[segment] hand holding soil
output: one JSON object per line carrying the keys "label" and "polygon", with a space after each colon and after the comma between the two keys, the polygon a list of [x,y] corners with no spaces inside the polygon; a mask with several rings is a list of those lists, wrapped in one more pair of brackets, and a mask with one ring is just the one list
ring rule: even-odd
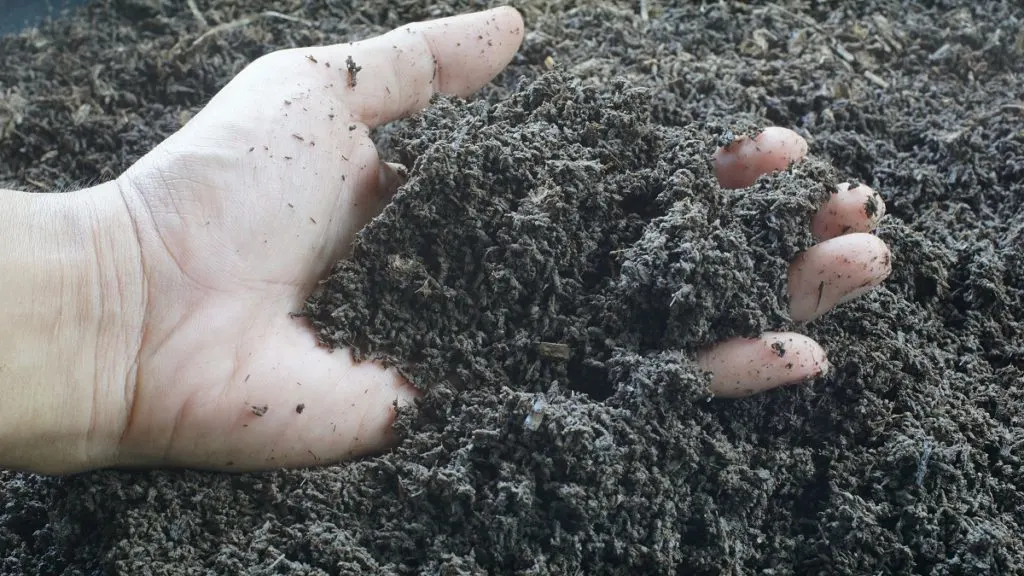
{"label": "hand holding soil", "polygon": [[[402,180],[399,169],[381,161],[370,130],[423,109],[437,92],[467,97],[498,74],[518,49],[524,29],[517,12],[506,9],[401,28],[387,35],[354,44],[275,52],[246,68],[185,127],[129,169],[117,182],[137,234],[142,265],[141,278],[127,274],[120,290],[140,289],[146,311],[137,360],[129,370],[127,399],[102,409],[107,416],[94,424],[98,443],[117,438],[116,445],[90,446],[88,451],[101,456],[79,464],[46,463],[43,467],[62,471],[101,466],[175,466],[243,470],[322,464],[378,451],[392,445],[395,408],[410,403],[419,393],[396,371],[372,362],[357,362],[349,350],[332,351],[319,344],[308,322],[295,315],[335,262],[349,255],[358,232],[386,206]],[[792,319],[808,322],[879,284],[890,272],[888,248],[870,233],[885,210],[879,195],[866,186],[842,185],[812,220],[813,236],[820,242],[793,260],[788,279]],[[756,339],[731,339],[701,351],[697,362],[712,373],[711,391],[718,396],[738,396],[807,380],[827,372],[826,354],[816,342],[799,334],[769,332]],[[713,156],[714,171],[723,188],[746,188],[763,176],[804,160],[807,144],[791,130],[772,128],[726,145]]]}

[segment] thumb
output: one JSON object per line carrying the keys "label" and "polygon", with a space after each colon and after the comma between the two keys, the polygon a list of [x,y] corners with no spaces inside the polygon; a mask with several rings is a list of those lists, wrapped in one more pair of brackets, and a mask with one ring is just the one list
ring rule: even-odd
{"label": "thumb", "polygon": [[358,120],[372,128],[403,118],[424,108],[437,92],[466,98],[487,84],[506,67],[520,47],[526,33],[521,14],[512,7],[505,7],[408,25],[381,36],[358,42],[321,47],[317,52],[323,59],[347,64],[348,70],[347,81],[335,85]]}

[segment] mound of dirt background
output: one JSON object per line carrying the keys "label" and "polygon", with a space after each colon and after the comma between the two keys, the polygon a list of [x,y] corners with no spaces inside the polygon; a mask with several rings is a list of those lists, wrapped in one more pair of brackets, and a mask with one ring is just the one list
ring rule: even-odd
{"label": "mound of dirt background", "polygon": [[[910,574],[1008,574],[1024,572],[1021,408],[1024,401],[1024,159],[1023,10],[1010,3],[833,2],[703,6],[680,2],[565,2],[519,1],[529,32],[516,62],[473,104],[441,100],[430,112],[379,134],[385,153],[413,165],[413,177],[384,217],[367,230],[355,259],[334,271],[326,295],[309,306],[325,339],[393,357],[430,390],[423,409],[400,420],[407,440],[392,454],[322,470],[239,476],[187,472],[95,473],[62,480],[0,472],[0,571],[5,574],[179,573],[266,574]],[[196,1],[208,27],[274,9],[294,19],[269,18],[197,41],[207,29],[183,2],[97,1],[75,19],[55,23],[34,35],[0,40],[0,186],[51,189],[112,177],[171,133],[248,61],[272,48],[364,38],[413,20],[484,7],[482,3]],[[836,179],[866,182],[884,194],[889,214],[878,232],[893,248],[894,274],[884,287],[805,328],[826,347],[835,370],[819,382],[738,401],[706,401],[702,379],[687,359],[694,347],[717,338],[787,325],[781,281],[786,258],[807,245],[807,217]],[[789,126],[807,136],[816,160],[736,194],[714,187],[705,160],[723,135],[769,124]],[[547,73],[548,55],[562,72]]]}

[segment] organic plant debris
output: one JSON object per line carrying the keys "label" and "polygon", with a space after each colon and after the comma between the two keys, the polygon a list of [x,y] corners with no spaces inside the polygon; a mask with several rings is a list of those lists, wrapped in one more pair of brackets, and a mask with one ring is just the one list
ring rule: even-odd
{"label": "organic plant debris", "polygon": [[[0,472],[0,574],[1024,574],[1024,424],[1024,9],[1012,2],[817,2],[733,3],[518,0],[529,32],[513,64],[469,103],[440,97],[428,111],[376,134],[384,157],[410,166],[410,178],[388,209],[363,232],[352,260],[338,265],[308,309],[323,340],[394,362],[427,391],[421,407],[399,418],[403,441],[392,453],[323,469],[234,476],[186,471],[98,472],[60,479]],[[185,0],[96,0],[82,11],[0,44],[0,186],[51,192],[113,177],[182,125],[247,62],[272,49],[366,38],[412,21],[484,8],[489,2],[195,0],[198,16]],[[893,251],[893,274],[881,288],[806,326],[793,326],[785,313],[785,262],[810,244],[809,217],[841,180],[867,183],[882,193],[888,211],[877,232]],[[709,400],[693,350],[723,337],[797,328],[824,344],[833,370],[816,381],[740,400]],[[811,159],[742,191],[721,190],[712,179],[708,159],[721,141],[771,125],[792,127],[810,141]],[[204,36],[212,27],[271,11],[288,17],[264,16]]]}

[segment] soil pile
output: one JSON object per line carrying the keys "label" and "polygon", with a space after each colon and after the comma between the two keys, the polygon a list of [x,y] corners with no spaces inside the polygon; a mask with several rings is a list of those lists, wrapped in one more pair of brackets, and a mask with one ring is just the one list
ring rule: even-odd
{"label": "soil pile", "polygon": [[[786,310],[786,273],[789,261],[812,244],[809,220],[837,186],[829,167],[812,160],[739,194],[720,189],[708,162],[726,128],[714,126],[663,127],[651,123],[650,92],[618,80],[604,93],[553,73],[527,85],[506,103],[465,105],[441,100],[418,119],[390,132],[388,145],[411,170],[411,178],[385,213],[362,233],[353,259],[342,263],[311,310],[328,342],[385,358],[427,389],[444,381],[458,389],[475,388],[545,391],[554,382],[603,400],[619,387],[603,364],[623,352],[689,355],[699,347],[739,335],[749,336],[791,325]],[[485,401],[466,398],[467,407]]]}
{"label": "soil pile", "polygon": [[[325,340],[392,358],[429,391],[424,406],[399,421],[407,440],[392,454],[322,470],[239,476],[184,472],[98,473],[62,480],[1,473],[0,570],[6,574],[166,573],[339,574],[911,574],[1011,574],[1023,572],[1024,318],[1024,110],[1022,9],[1008,2],[971,5],[885,1],[748,5],[522,0],[529,34],[515,63],[474,103],[439,100],[432,110],[379,134],[385,154],[412,166],[412,178],[385,214],[365,231],[353,261],[339,265],[310,310]],[[477,3],[274,3],[290,20],[270,16],[212,37],[185,3],[110,0],[27,37],[0,40],[0,185],[51,188],[111,177],[172,132],[247,61],[271,48],[363,38],[413,20],[479,7]],[[883,193],[889,213],[878,232],[894,250],[894,275],[881,289],[804,328],[828,349],[834,372],[819,382],[738,401],[708,401],[689,357],[695,347],[728,336],[785,327],[784,262],[810,242],[806,221],[838,179],[864,181]],[[772,123],[792,127],[806,135],[816,159],[740,192],[721,191],[711,177],[706,160],[721,137]],[[254,0],[196,2],[208,26],[263,12],[270,6]]]}

